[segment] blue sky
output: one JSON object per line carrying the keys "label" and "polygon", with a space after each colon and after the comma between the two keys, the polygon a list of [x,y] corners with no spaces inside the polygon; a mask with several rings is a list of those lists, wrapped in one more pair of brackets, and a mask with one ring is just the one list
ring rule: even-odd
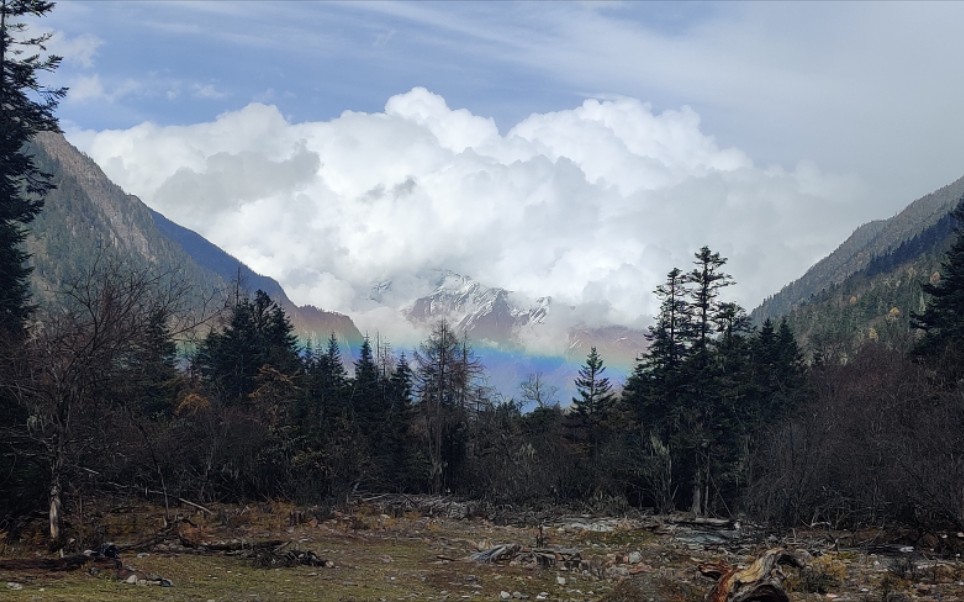
{"label": "blue sky", "polygon": [[647,298],[666,270],[687,264],[692,252],[706,243],[730,257],[739,301],[750,308],[835,248],[860,222],[892,215],[912,200],[963,175],[964,99],[962,3],[566,2],[242,2],[70,0],[61,2],[41,25],[58,31],[53,48],[67,57],[55,80],[72,88],[59,113],[69,139],[91,155],[124,189],[281,281],[297,300],[362,315],[373,312],[365,292],[374,281],[406,278],[425,269],[447,267],[535,297],[548,294],[592,309],[602,321],[641,325],[654,310]]}

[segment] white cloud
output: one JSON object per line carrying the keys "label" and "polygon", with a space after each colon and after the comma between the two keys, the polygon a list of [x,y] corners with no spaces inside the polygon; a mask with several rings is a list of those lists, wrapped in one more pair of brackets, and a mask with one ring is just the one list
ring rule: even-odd
{"label": "white cloud", "polygon": [[224,99],[228,95],[212,84],[198,84],[196,83],[191,86],[192,93],[195,98],[210,100]]}
{"label": "white cloud", "polygon": [[103,44],[103,40],[97,36],[90,34],[83,34],[72,37],[61,31],[55,31],[47,44],[47,49],[50,53],[63,57],[64,62],[74,62],[84,68],[91,68],[94,64],[94,58]]}
{"label": "white cloud", "polygon": [[108,98],[98,74],[90,75],[78,76],[70,82],[69,88],[71,101],[80,102],[86,102],[94,100],[102,100]]}
{"label": "white cloud", "polygon": [[255,103],[206,123],[181,128],[144,124],[127,130],[72,133],[71,139],[93,157],[117,183],[172,219],[203,234],[256,269],[278,278],[296,301],[352,314],[364,330],[385,332],[397,318],[368,300],[371,285],[391,278],[410,290],[418,289],[418,275],[432,268],[448,268],[532,298],[552,295],[556,304],[583,306],[566,319],[642,326],[657,309],[651,292],[671,267],[689,268],[693,252],[705,244],[731,258],[728,268],[740,284],[733,297],[749,308],[796,276],[845,238],[862,191],[852,178],[826,173],[806,162],[791,170],[759,165],[738,149],[722,148],[700,128],[699,114],[688,108],[658,113],[635,99],[588,100],[575,109],[531,116],[501,135],[491,119],[448,107],[443,98],[421,88],[390,98],[382,114],[347,112],[328,122],[289,123],[275,107]]}

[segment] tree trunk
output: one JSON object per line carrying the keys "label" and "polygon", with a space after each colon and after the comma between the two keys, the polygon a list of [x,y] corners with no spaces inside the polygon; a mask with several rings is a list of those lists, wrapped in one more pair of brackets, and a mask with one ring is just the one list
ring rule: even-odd
{"label": "tree trunk", "polygon": [[697,516],[702,516],[703,512],[701,495],[702,493],[702,488],[699,470],[694,478],[694,481],[692,487],[692,493],[691,512]]}
{"label": "tree trunk", "polygon": [[60,477],[58,472],[52,478],[50,493],[49,516],[49,526],[50,544],[52,548],[60,547],[62,532],[62,518],[61,513],[62,507]]}
{"label": "tree trunk", "polygon": [[785,565],[801,568],[805,566],[802,560],[785,549],[777,548],[767,551],[749,567],[742,570],[724,563],[702,565],[698,568],[702,574],[718,579],[716,586],[704,597],[704,602],[789,602],[789,598],[781,586],[785,576],[779,567]]}

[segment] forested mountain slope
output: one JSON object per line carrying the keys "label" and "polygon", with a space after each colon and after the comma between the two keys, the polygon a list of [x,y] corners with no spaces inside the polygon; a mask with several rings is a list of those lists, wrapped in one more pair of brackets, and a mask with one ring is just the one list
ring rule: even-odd
{"label": "forested mountain slope", "polygon": [[911,342],[910,314],[923,309],[924,299],[920,286],[925,280],[937,278],[942,259],[952,240],[953,222],[950,214],[964,195],[964,177],[915,201],[893,218],[864,224],[833,253],[813,266],[804,276],[788,285],[753,311],[751,315],[755,322],[786,317],[803,345],[811,351],[847,354],[867,340],[875,340],[903,349]]}
{"label": "forested mountain slope", "polygon": [[94,162],[71,145],[60,134],[42,133],[35,138],[33,148],[38,166],[50,174],[57,188],[48,195],[44,209],[33,223],[26,245],[34,268],[32,283],[36,301],[41,304],[50,303],[65,283],[92,269],[95,262],[122,259],[129,268],[176,274],[190,286],[193,304],[213,297],[219,301],[238,278],[246,291],[264,290],[283,307],[301,336],[323,341],[334,331],[339,340],[356,349],[362,337],[348,316],[311,307],[297,307],[275,280],[257,274],[238,260],[195,233],[174,223],[150,209],[135,196],[127,194],[111,181]]}

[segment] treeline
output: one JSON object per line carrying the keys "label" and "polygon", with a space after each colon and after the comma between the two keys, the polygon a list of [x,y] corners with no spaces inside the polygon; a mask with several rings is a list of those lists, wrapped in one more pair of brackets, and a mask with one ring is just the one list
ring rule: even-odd
{"label": "treeline", "polygon": [[505,400],[485,385],[484,369],[467,342],[442,321],[411,355],[392,356],[364,341],[357,361],[345,362],[334,334],[320,346],[299,346],[285,312],[264,293],[235,294],[212,322],[200,326],[182,304],[185,292],[167,277],[131,273],[109,264],[62,291],[63,304],[36,316],[16,345],[5,345],[0,417],[3,421],[2,508],[6,530],[42,506],[49,512],[53,539],[63,539],[60,522],[105,492],[128,492],[166,503],[284,499],[306,504],[339,503],[358,491],[450,494],[502,504],[579,505],[613,511],[636,507],[729,516],[746,514],[784,525],[826,521],[841,526],[896,521],[926,525],[962,525],[963,503],[956,494],[964,482],[964,393],[955,380],[960,359],[941,342],[949,327],[930,328],[920,346],[940,353],[912,358],[879,346],[868,347],[847,364],[819,356],[806,363],[786,322],[751,327],[742,308],[721,298],[731,280],[719,255],[703,247],[687,272],[674,268],[655,292],[662,306],[648,337],[650,343],[621,391],[613,390],[602,358],[593,349],[576,379],[577,396],[564,408],[537,374],[522,383],[518,400]]}
{"label": "treeline", "polygon": [[[23,150],[34,133],[58,130],[53,111],[65,90],[43,88],[35,74],[56,68],[59,58],[36,54],[48,37],[22,38],[17,20],[44,15],[53,5],[43,0],[20,0],[0,6],[0,93],[4,98],[0,145],[0,529],[13,536],[40,510],[48,517],[51,543],[58,547],[84,527],[84,511],[109,492],[143,497],[169,504],[285,499],[308,504],[339,503],[358,491],[451,494],[505,504],[594,506],[608,511],[637,507],[732,516],[746,514],[784,526],[825,522],[839,527],[898,522],[928,528],[964,527],[964,237],[960,228],[938,278],[923,286],[929,304],[911,320],[920,333],[909,353],[877,343],[848,354],[815,354],[805,360],[786,321],[752,327],[742,308],[722,298],[732,281],[719,254],[701,248],[687,270],[672,269],[655,292],[661,305],[645,349],[621,392],[608,380],[603,359],[592,349],[576,380],[577,396],[564,408],[537,374],[521,384],[519,400],[504,400],[485,385],[484,369],[465,340],[443,322],[409,355],[391,356],[365,342],[356,361],[347,364],[334,337],[318,346],[299,346],[286,313],[264,293],[234,294],[214,317],[197,312],[194,294],[169,275],[132,271],[104,259],[55,294],[57,301],[40,311],[30,301],[23,229],[40,211],[51,180]],[[534,411],[522,413],[523,402],[534,402]]]}

